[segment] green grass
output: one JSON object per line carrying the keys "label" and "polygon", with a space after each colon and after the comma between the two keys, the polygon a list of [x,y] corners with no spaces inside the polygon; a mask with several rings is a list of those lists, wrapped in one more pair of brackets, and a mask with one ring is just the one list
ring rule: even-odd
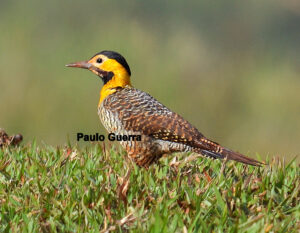
{"label": "green grass", "polygon": [[[270,165],[260,168],[256,168],[232,162],[224,163],[207,159],[198,159],[191,161],[183,162],[187,154],[178,154],[161,159],[158,165],[151,166],[149,170],[141,169],[135,165],[129,177],[129,185],[127,186],[126,179],[127,165],[124,159],[124,151],[114,148],[105,149],[100,145],[93,145],[87,148],[69,148],[37,147],[35,143],[19,148],[5,148],[0,151],[0,232],[7,232],[97,232],[102,231],[161,232],[299,232],[300,217],[299,166],[293,161],[287,164],[279,160],[269,161]],[[169,165],[174,157],[178,157],[176,165]]]}

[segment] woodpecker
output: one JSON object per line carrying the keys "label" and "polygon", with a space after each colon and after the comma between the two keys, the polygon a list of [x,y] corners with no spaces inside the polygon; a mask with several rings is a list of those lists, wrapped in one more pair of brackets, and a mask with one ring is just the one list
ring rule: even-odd
{"label": "woodpecker", "polygon": [[127,62],[123,56],[116,52],[110,51],[102,51],[86,61],[72,63],[65,66],[88,69],[101,78],[104,84],[100,92],[100,98],[98,106],[98,114],[102,123],[108,132],[120,135],[141,135],[141,140],[137,141],[121,141],[120,143],[127,152],[129,157],[139,166],[147,168],[154,163],[165,154],[170,154],[176,152],[193,152],[215,159],[225,159],[237,161],[248,165],[261,166],[263,163],[239,153],[226,148],[215,142],[207,138],[185,119],[162,104],[150,95],[142,91],[135,88],[131,85],[131,71]]}

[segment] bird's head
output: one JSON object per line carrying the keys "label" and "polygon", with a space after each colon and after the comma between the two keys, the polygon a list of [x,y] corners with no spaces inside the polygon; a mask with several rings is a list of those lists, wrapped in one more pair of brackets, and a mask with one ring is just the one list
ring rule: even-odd
{"label": "bird's head", "polygon": [[77,62],[66,65],[68,67],[75,67],[87,69],[91,71],[98,76],[103,80],[104,85],[110,86],[112,88],[121,87],[125,87],[126,85],[130,85],[130,78],[131,72],[128,64],[123,56],[116,52],[110,51],[103,51],[96,54],[90,59],[86,61]]}

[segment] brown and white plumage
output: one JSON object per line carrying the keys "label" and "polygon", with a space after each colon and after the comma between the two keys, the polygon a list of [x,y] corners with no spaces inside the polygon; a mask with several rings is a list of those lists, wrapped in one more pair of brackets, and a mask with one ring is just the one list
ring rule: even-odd
{"label": "brown and white plumage", "polygon": [[133,135],[137,134],[142,135],[142,141],[125,141],[120,143],[127,151],[130,157],[139,165],[147,167],[158,159],[164,154],[176,152],[196,152],[208,157],[222,159],[226,157],[246,164],[259,165],[258,161],[248,158],[240,154],[231,151],[222,147],[218,144],[206,138],[193,126],[179,115],[166,107],[148,94],[137,89],[129,87],[125,87],[108,96],[99,106],[98,113],[103,124],[108,131],[118,134]]}
{"label": "brown and white plumage", "polygon": [[159,159],[162,155],[177,152],[195,152],[211,158],[228,159],[256,166],[263,163],[238,153],[225,148],[203,136],[195,127],[176,113],[166,107],[148,94],[132,87],[130,83],[130,77],[131,73],[128,65],[125,59],[119,53],[108,51],[104,51],[97,54],[88,61],[71,64],[67,66],[86,68],[101,77],[104,81],[104,85],[100,93],[100,99],[98,107],[98,114],[102,123],[108,132],[123,135],[142,135],[141,141],[122,141],[121,144],[125,149],[130,157],[140,166],[147,167]]}

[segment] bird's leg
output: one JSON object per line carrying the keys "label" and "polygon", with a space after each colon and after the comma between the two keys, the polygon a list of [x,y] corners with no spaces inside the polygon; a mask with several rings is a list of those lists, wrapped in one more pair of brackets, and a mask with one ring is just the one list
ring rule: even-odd
{"label": "bird's leg", "polygon": [[125,163],[124,163],[127,169],[126,175],[123,177],[119,177],[118,182],[119,183],[118,192],[119,198],[123,201],[125,206],[126,206],[128,202],[127,199],[127,192],[129,188],[131,171],[134,169],[132,162],[133,164],[133,162],[129,156],[125,156]]}

